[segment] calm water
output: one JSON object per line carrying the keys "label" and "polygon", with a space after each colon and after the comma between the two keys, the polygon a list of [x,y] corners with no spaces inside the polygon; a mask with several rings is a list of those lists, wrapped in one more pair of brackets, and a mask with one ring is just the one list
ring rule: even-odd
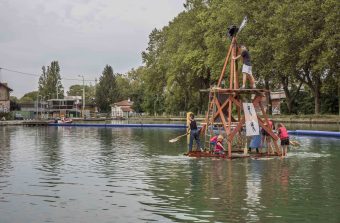
{"label": "calm water", "polygon": [[195,159],[182,156],[186,149],[185,140],[169,145],[168,140],[181,134],[184,130],[124,128],[119,129],[107,128],[19,127],[0,127],[0,222],[137,222],[340,222],[340,139],[331,138],[295,137],[304,146],[290,151],[287,159],[253,160],[249,159],[229,160]]}

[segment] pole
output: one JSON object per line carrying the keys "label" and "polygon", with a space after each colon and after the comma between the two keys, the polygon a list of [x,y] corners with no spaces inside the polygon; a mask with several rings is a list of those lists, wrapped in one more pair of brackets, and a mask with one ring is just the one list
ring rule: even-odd
{"label": "pole", "polygon": [[82,103],[82,117],[85,118],[84,109],[85,111],[85,91],[84,76],[83,75],[79,75],[77,76],[82,77],[83,81],[83,96],[82,100],[83,98]]}
{"label": "pole", "polygon": [[39,95],[37,95],[36,106],[36,119],[38,119],[38,114],[39,110],[38,103],[39,99]]}
{"label": "pole", "polygon": [[56,99],[58,99],[58,82],[56,85]]}
{"label": "pole", "polygon": [[84,80],[84,76],[82,76],[83,80],[83,118],[85,118],[84,109],[85,111],[85,89]]}

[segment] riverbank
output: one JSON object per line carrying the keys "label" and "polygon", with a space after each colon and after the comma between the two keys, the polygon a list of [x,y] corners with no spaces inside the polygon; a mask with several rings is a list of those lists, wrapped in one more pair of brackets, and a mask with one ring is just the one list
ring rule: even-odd
{"label": "riverbank", "polygon": [[[268,116],[275,122],[291,123],[314,124],[335,124],[340,125],[340,116],[334,115],[289,115],[291,116],[285,115],[279,115],[281,116],[275,115],[277,116]],[[140,122],[146,123],[151,122],[149,123],[156,122],[186,122],[186,117],[164,116],[146,116],[142,117],[131,117],[125,120],[121,120],[121,121],[141,123]],[[50,122],[50,120],[9,120],[7,121],[0,121],[0,126],[13,125],[27,125],[31,124],[38,123],[42,125],[46,124]],[[78,118],[73,120],[74,123],[83,122],[92,122],[115,121],[112,119],[106,118],[98,118],[84,119]],[[200,122],[204,121],[204,117],[200,116],[196,117],[197,122]]]}
{"label": "riverbank", "polygon": [[[268,117],[274,121],[274,122],[295,123],[319,124],[340,124],[340,116],[338,115],[277,115],[273,116]],[[141,117],[135,118],[133,117],[128,120],[141,120],[146,121],[144,120],[157,121],[186,121],[186,117],[165,116],[158,116],[158,117],[151,116],[149,117]],[[205,117],[201,116],[197,116],[195,119],[198,121],[204,121]]]}

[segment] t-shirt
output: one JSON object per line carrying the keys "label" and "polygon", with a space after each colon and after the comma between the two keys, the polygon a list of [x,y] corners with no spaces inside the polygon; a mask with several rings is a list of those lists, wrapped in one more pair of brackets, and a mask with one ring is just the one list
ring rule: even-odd
{"label": "t-shirt", "polygon": [[243,58],[243,64],[250,66],[251,66],[250,55],[248,51],[247,50],[243,50],[245,51],[242,51],[241,55]]}
{"label": "t-shirt", "polygon": [[288,138],[289,137],[288,134],[287,129],[283,127],[280,127],[278,130],[278,134],[281,140],[284,139]]}

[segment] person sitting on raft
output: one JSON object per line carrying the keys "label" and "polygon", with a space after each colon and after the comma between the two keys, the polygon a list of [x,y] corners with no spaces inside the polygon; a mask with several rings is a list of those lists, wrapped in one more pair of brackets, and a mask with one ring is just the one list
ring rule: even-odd
{"label": "person sitting on raft", "polygon": [[281,144],[281,148],[282,152],[281,153],[282,157],[287,155],[287,152],[289,144],[289,137],[288,132],[285,126],[281,123],[279,123],[277,127],[278,129],[278,137],[280,138]]}
{"label": "person sitting on raft", "polygon": [[223,155],[225,152],[225,148],[223,146],[223,139],[224,139],[222,135],[219,135],[217,138],[217,140],[214,151],[214,154]]}
{"label": "person sitting on raft", "polygon": [[218,135],[216,135],[210,138],[210,148],[214,148],[215,149],[217,141]]}

